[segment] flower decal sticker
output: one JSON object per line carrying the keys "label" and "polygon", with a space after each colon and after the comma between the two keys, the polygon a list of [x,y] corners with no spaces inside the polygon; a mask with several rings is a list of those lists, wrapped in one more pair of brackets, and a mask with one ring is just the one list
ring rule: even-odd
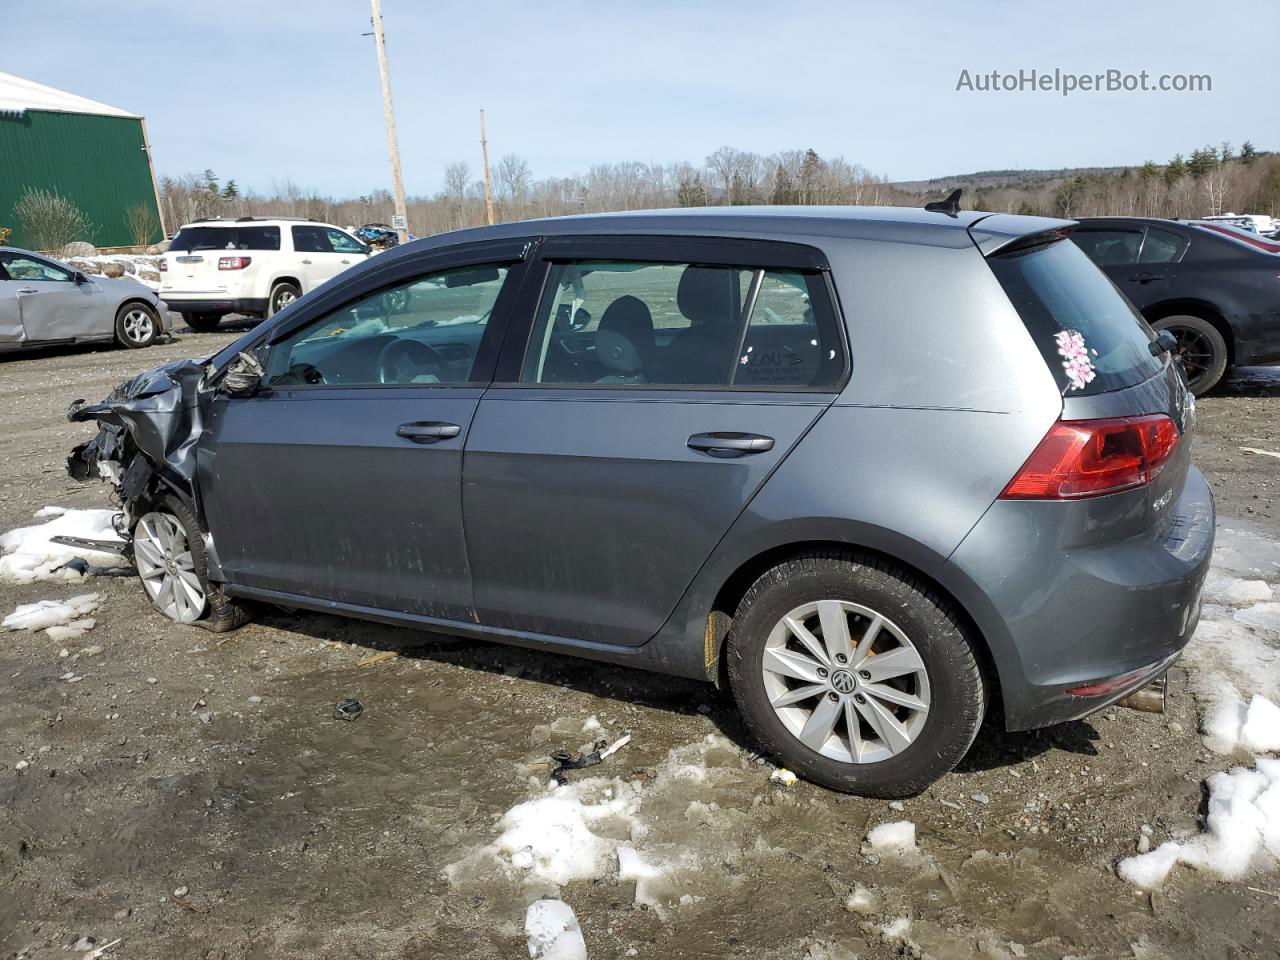
{"label": "flower decal sticker", "polygon": [[1057,351],[1063,358],[1062,365],[1070,385],[1067,389],[1082,389],[1095,378],[1096,374],[1092,360],[1082,334],[1074,330],[1062,330],[1055,335]]}

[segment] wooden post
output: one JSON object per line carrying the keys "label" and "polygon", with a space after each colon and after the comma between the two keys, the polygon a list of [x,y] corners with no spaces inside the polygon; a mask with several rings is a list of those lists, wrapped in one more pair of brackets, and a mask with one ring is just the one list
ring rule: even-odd
{"label": "wooden post", "polygon": [[481,137],[480,142],[482,149],[482,160],[487,223],[492,226],[495,222],[494,207],[485,128],[484,110],[480,109],[480,127]]}
{"label": "wooden post", "polygon": [[378,61],[388,141],[395,209],[397,231],[400,243],[406,243],[408,239],[406,202],[402,178],[394,113],[382,21],[381,0],[371,0],[373,30]]}

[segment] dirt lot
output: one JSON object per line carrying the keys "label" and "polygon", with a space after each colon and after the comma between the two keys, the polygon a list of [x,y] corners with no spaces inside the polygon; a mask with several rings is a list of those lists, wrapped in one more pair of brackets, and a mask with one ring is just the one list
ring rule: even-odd
{"label": "dirt lot", "polygon": [[[557,657],[325,617],[276,613],[226,638],[171,624],[151,609],[131,577],[98,577],[84,583],[0,583],[0,614],[25,601],[101,592],[96,629],[64,646],[40,633],[0,633],[0,957],[69,957],[82,936],[108,944],[110,959],[527,957],[522,928],[526,905],[553,885],[524,882],[486,851],[511,807],[545,792],[546,769],[533,766],[557,748],[577,749],[595,737],[632,732],[632,743],[595,770],[620,812],[593,824],[583,846],[633,843],[668,869],[653,881],[618,880],[616,865],[559,891],[580,919],[591,957],[878,958],[922,953],[934,957],[1280,957],[1280,875],[1228,883],[1182,868],[1155,894],[1140,893],[1116,877],[1115,862],[1133,853],[1145,824],[1155,841],[1198,831],[1206,776],[1231,764],[1200,744],[1197,703],[1186,691],[1186,668],[1176,668],[1171,712],[1164,716],[1112,710],[1087,721],[1026,735],[987,729],[960,770],[898,809],[802,784],[773,786],[765,759],[757,761],[729,702],[707,686]],[[75,397],[98,398],[135,371],[173,358],[210,353],[231,335],[194,335],[143,352],[62,350],[0,360],[0,531],[30,523],[40,506],[107,507],[104,486],[73,483],[62,472],[65,453],[92,430],[63,420]],[[1197,460],[1212,480],[1223,522],[1280,539],[1280,460],[1239,447],[1280,451],[1280,371],[1250,370],[1201,402]],[[916,823],[919,856],[867,856],[859,849],[870,826],[903,818]],[[333,704],[342,697],[359,697],[367,712],[353,724],[332,719]],[[845,909],[845,897],[859,884],[874,895],[864,914]],[[899,917],[911,920],[905,940],[880,931]],[[366,668],[357,662],[380,649],[400,655]]]}

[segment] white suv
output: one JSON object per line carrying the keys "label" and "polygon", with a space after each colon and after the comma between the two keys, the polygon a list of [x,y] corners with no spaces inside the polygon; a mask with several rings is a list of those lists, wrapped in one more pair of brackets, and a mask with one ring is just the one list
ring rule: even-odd
{"label": "white suv", "polygon": [[370,256],[371,248],[337,226],[298,218],[242,217],[234,220],[208,219],[195,221],[179,228],[160,264],[161,277],[160,296],[171,310],[181,313],[190,329],[205,331],[215,329],[224,315],[232,313],[261,317],[273,315],[305,293]]}

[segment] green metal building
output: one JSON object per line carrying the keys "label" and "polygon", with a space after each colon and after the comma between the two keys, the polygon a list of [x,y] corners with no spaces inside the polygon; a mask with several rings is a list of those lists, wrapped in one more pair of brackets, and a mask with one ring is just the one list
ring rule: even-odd
{"label": "green metal building", "polygon": [[4,73],[0,73],[0,227],[11,228],[10,246],[32,246],[14,208],[27,189],[53,191],[77,205],[93,226],[89,236],[81,238],[103,248],[137,244],[140,230],[148,243],[160,241],[164,233],[144,119],[126,111]]}

